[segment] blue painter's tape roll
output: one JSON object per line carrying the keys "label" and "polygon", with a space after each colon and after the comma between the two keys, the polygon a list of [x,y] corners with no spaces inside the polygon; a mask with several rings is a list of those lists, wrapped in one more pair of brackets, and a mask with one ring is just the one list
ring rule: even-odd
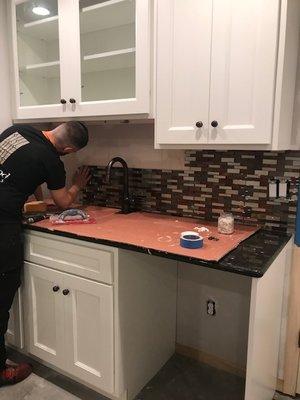
{"label": "blue painter's tape roll", "polygon": [[295,239],[295,244],[298,246],[300,246],[300,183],[298,186],[297,209],[296,222],[296,226]]}
{"label": "blue painter's tape roll", "polygon": [[181,232],[180,243],[181,247],[192,249],[202,248],[203,246],[203,239],[198,233],[191,231]]}

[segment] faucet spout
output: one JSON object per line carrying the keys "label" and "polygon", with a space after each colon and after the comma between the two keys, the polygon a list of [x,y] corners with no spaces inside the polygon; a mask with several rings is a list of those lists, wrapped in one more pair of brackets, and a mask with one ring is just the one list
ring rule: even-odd
{"label": "faucet spout", "polygon": [[125,160],[120,157],[114,157],[108,164],[106,168],[106,183],[110,183],[112,171],[112,167],[117,163],[120,163],[123,169],[123,189],[122,208],[122,212],[125,213],[129,213],[130,211],[129,187],[128,178],[128,166]]}

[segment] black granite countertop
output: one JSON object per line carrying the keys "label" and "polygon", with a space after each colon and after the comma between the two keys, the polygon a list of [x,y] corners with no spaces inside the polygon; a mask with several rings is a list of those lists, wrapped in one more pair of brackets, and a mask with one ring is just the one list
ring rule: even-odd
{"label": "black granite countertop", "polygon": [[102,239],[97,239],[78,235],[73,233],[57,231],[53,231],[39,226],[24,224],[25,230],[29,230],[47,233],[53,235],[73,238],[89,242],[101,244],[120,248],[144,253],[156,256],[164,257],[175,260],[215,269],[258,278],[263,276],[269,267],[290,239],[291,235],[284,233],[269,231],[262,229],[243,242],[235,249],[229,253],[218,262],[204,261],[197,258],[179,255],[157,250],[149,249],[144,247],[123,243]]}

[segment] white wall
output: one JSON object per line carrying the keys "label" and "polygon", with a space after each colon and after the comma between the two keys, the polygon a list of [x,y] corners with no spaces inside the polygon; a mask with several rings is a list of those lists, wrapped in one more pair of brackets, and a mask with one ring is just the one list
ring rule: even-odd
{"label": "white wall", "polygon": [[0,91],[1,95],[0,100],[0,133],[10,125],[11,125],[11,101],[10,97],[9,74],[9,61],[7,41],[7,31],[8,33],[6,14],[6,1],[0,1]]}
{"label": "white wall", "polygon": [[293,142],[299,146],[300,140],[300,51],[299,49],[298,56],[298,67],[296,83],[295,99],[294,106],[293,128]]}

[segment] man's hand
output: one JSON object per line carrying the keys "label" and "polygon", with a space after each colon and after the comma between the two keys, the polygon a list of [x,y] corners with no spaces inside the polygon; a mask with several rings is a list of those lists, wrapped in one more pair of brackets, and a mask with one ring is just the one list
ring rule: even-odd
{"label": "man's hand", "polygon": [[86,166],[84,167],[80,167],[76,172],[73,177],[73,185],[77,186],[78,190],[81,190],[85,188],[91,178],[91,175],[88,167]]}
{"label": "man's hand", "polygon": [[84,189],[87,184],[91,178],[90,172],[88,167],[80,167],[74,175],[73,180],[73,186],[69,189],[64,188],[57,190],[51,190],[51,194],[55,204],[62,208],[69,208],[76,198],[80,190]]}

